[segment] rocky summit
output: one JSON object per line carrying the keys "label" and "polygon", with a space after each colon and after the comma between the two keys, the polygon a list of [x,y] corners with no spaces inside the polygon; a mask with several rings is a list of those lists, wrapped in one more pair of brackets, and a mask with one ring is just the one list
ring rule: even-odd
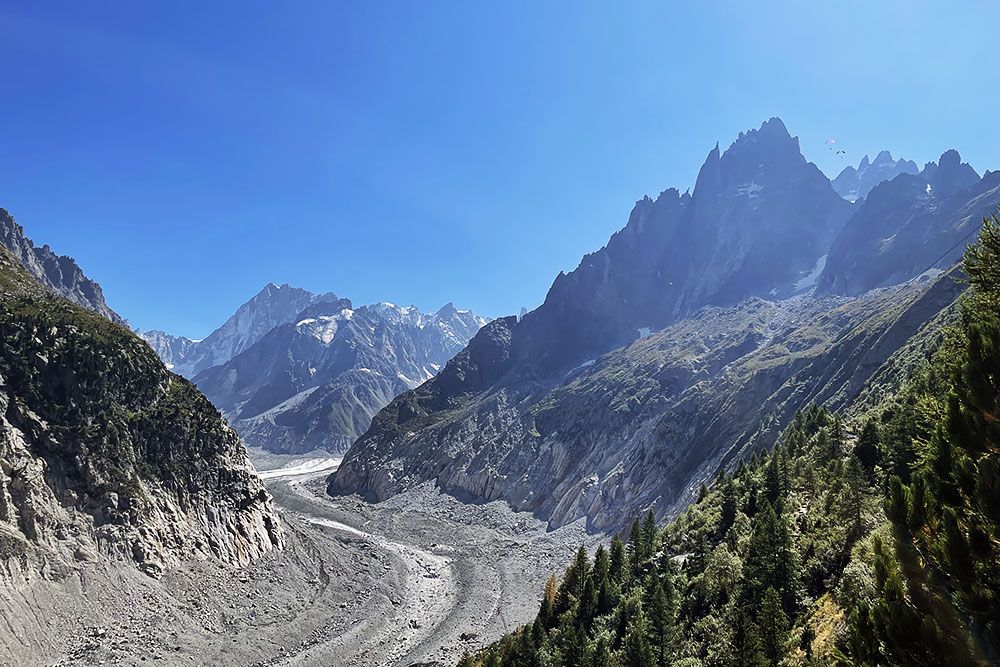
{"label": "rocky summit", "polygon": [[261,291],[239,307],[224,323],[204,339],[195,340],[155,330],[139,333],[152,346],[171,370],[190,379],[202,371],[213,366],[225,363],[255,343],[275,327],[288,321],[305,308],[313,304],[338,300],[337,296],[331,293],[317,294],[285,284],[279,286],[269,282]]}
{"label": "rocky summit", "polygon": [[93,311],[118,324],[125,324],[124,320],[107,305],[100,285],[86,275],[72,257],[57,254],[47,245],[37,246],[25,235],[23,227],[19,225],[6,209],[0,208],[0,242],[35,279],[73,303]]}

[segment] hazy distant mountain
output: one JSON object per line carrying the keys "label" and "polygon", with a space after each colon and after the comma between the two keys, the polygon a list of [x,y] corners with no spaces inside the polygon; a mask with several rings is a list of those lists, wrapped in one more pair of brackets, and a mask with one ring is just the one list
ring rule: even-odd
{"label": "hazy distant mountain", "polygon": [[261,291],[241,306],[226,322],[204,339],[197,341],[159,331],[140,332],[140,336],[146,339],[173,371],[190,378],[208,368],[226,362],[259,340],[274,327],[289,321],[305,308],[315,303],[337,301],[337,295],[330,293],[317,295],[309,291],[284,284],[279,286],[269,282]]}
{"label": "hazy distant mountain", "polygon": [[169,369],[176,370],[176,364],[189,356],[198,343],[194,340],[181,336],[177,336],[158,330],[151,330],[138,333],[153,349]]}
{"label": "hazy distant mountain", "polygon": [[125,324],[124,320],[106,304],[100,285],[85,275],[73,258],[56,254],[47,244],[37,248],[25,235],[23,229],[5,209],[0,208],[0,241],[36,280],[55,291],[71,302],[89,309],[119,324]]}
{"label": "hazy distant mountain", "polygon": [[[883,198],[913,180],[936,207],[967,196],[979,177],[950,152],[919,177],[904,174],[875,188],[860,209],[837,194],[826,177],[804,159],[779,119],[742,135],[726,152],[711,151],[691,195],[671,190],[636,204],[624,229],[613,235],[605,248],[586,256],[574,272],[557,277],[542,306],[526,315],[492,321],[433,379],[393,400],[354,444],[329,482],[330,493],[361,493],[378,500],[429,480],[451,493],[480,500],[501,499],[559,525],[585,517],[594,528],[617,530],[648,507],[668,516],[693,499],[699,484],[755,447],[770,444],[797,409],[816,402],[842,408],[896,374],[898,351],[921,349],[916,340],[962,290],[950,277],[867,292],[854,298],[813,295],[820,275],[833,276],[845,259],[841,247],[884,247],[877,214]],[[870,255],[875,284],[909,280],[925,254],[940,254],[957,240],[951,233],[926,236],[926,245],[911,257],[887,253]],[[919,198],[910,191],[893,199],[888,209],[908,211]],[[977,202],[985,206],[1000,198],[984,180]],[[843,240],[856,230],[868,230],[853,244]]]}
{"label": "hazy distant mountain", "polygon": [[849,201],[853,202],[867,197],[870,191],[880,183],[891,180],[902,173],[916,174],[921,170],[914,161],[901,159],[894,160],[889,151],[881,151],[871,163],[867,154],[863,157],[858,167],[848,166],[831,182],[835,191]]}
{"label": "hazy distant mountain", "polygon": [[824,269],[817,282],[817,293],[856,295],[871,289],[901,283],[931,268],[945,269],[955,263],[974,236],[984,216],[993,213],[1000,198],[1000,172],[989,172],[981,179],[972,167],[962,162],[958,152],[951,150],[943,154],[937,163],[930,162],[917,174],[905,174],[875,187],[832,245]]}
{"label": "hazy distant mountain", "polygon": [[317,449],[342,450],[367,429],[374,414],[397,395],[429,379],[478,332],[486,320],[467,310],[459,310],[449,303],[432,315],[425,315],[415,308],[382,303],[354,308],[348,299],[329,302],[317,301],[288,322],[276,327],[227,363],[202,371],[194,380],[239,431],[247,443],[273,451],[293,452]]}

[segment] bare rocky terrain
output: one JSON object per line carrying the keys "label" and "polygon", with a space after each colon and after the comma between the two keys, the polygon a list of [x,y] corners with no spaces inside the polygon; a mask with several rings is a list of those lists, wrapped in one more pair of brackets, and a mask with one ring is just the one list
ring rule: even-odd
{"label": "bare rocky terrain", "polygon": [[221,565],[216,561],[193,562],[168,570],[159,581],[122,564],[88,563],[68,572],[49,573],[22,587],[0,591],[5,623],[0,628],[0,664],[8,665],[421,665],[453,664],[463,648],[476,649],[533,617],[537,609],[536,595],[548,575],[559,570],[579,544],[597,540],[576,523],[551,532],[529,515],[516,513],[500,502],[468,506],[426,484],[375,506],[355,496],[331,498],[324,494],[325,478],[338,462],[328,457],[298,458],[263,455],[257,461],[285,525],[287,545],[243,567]]}

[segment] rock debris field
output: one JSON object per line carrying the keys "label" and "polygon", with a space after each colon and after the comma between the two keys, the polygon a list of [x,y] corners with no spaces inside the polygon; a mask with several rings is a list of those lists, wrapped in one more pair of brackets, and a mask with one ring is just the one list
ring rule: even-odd
{"label": "rock debris field", "polygon": [[325,479],[340,461],[327,455],[295,458],[258,454],[256,462],[283,516],[289,546],[242,569],[209,562],[194,562],[168,572],[160,581],[152,579],[129,567],[107,562],[40,578],[0,592],[0,607],[8,609],[0,633],[0,665],[70,665],[369,666],[454,665],[464,649],[476,649],[533,618],[545,578],[562,570],[580,543],[595,544],[598,538],[587,535],[581,522],[548,533],[543,523],[500,502],[467,506],[428,484],[373,506],[357,497],[331,498],[325,494]]}

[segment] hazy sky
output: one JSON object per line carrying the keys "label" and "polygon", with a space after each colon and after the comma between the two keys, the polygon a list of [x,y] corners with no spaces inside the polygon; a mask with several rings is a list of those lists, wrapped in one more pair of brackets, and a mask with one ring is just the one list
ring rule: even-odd
{"label": "hazy sky", "polygon": [[230,2],[80,2],[24,3],[0,0],[0,200],[36,240],[73,256],[103,285],[109,304],[134,324],[201,338],[268,281],[339,293],[359,303],[388,300],[433,310],[448,300],[495,317],[539,304],[558,270],[569,270],[625,223],[633,201],[672,186],[688,189],[709,149],[777,114],[801,140],[803,152],[831,176],[846,164],[823,147],[834,136],[853,162],[885,148],[923,164],[953,146],[979,170],[1000,168],[998,1],[855,1],[589,3],[573,2]]}

